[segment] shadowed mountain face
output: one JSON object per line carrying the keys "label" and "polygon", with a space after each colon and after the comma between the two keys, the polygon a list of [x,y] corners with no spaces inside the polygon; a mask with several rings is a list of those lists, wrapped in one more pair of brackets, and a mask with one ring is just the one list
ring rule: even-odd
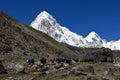
{"label": "shadowed mountain face", "polygon": [[21,60],[22,58],[25,59],[26,59],[25,54],[28,58],[28,56],[32,56],[33,55],[37,57],[42,56],[59,56],[57,55],[66,56],[74,57],[76,56],[73,51],[69,49],[61,44],[57,42],[53,39],[45,34],[30,27],[22,24],[18,22],[6,14],[2,12],[0,12],[0,53],[1,57],[0,59],[3,59],[3,55],[7,57],[4,57],[4,59],[11,60],[11,61],[15,61],[17,58],[17,61]]}

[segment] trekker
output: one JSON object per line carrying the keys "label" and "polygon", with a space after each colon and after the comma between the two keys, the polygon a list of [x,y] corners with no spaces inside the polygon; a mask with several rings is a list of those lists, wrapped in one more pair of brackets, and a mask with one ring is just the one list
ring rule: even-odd
{"label": "trekker", "polygon": [[53,63],[55,62],[55,58],[50,58],[50,62]]}
{"label": "trekker", "polygon": [[71,64],[72,60],[67,58],[66,61],[67,64]]}
{"label": "trekker", "polygon": [[29,57],[27,61],[29,65],[32,64],[34,64],[34,57],[32,56],[33,57]]}
{"label": "trekker", "polygon": [[42,57],[40,61],[43,65],[46,64],[46,58],[44,57]]}
{"label": "trekker", "polygon": [[63,57],[58,57],[56,58],[55,59],[57,63],[65,62],[65,58]]}

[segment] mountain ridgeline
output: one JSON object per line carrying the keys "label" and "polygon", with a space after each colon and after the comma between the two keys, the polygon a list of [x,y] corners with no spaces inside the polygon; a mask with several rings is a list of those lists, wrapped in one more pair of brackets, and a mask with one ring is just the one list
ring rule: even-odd
{"label": "mountain ridgeline", "polygon": [[45,11],[44,11],[42,12],[41,12],[31,24],[32,27],[47,34],[53,38],[57,41],[63,43],[65,43],[69,45],[78,47],[93,48],[99,48],[103,47],[112,49],[113,50],[120,50],[120,40],[116,41],[112,41],[108,42],[101,38],[97,33],[93,32],[89,33],[88,36],[85,37],[85,38],[82,36],[75,33],[71,31],[65,27],[61,26],[50,14]]}

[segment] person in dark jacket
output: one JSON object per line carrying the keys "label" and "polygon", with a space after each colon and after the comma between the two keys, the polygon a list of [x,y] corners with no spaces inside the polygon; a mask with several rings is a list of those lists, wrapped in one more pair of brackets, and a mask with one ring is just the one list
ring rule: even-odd
{"label": "person in dark jacket", "polygon": [[71,64],[72,60],[67,58],[66,60],[65,60],[67,64]]}
{"label": "person in dark jacket", "polygon": [[46,64],[46,60],[48,60],[44,57],[42,57],[40,61],[43,65]]}

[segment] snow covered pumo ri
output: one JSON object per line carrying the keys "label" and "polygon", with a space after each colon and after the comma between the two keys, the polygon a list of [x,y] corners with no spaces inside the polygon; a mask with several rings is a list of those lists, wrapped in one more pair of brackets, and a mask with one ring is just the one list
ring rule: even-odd
{"label": "snow covered pumo ri", "polygon": [[56,41],[68,44],[72,46],[81,47],[92,48],[90,47],[94,48],[96,48],[94,47],[99,48],[103,47],[110,48],[113,50],[120,50],[120,40],[116,41],[112,41],[108,42],[103,39],[101,39],[101,38],[98,34],[94,32],[91,32],[87,35],[89,36],[84,37],[75,33],[71,31],[65,27],[61,26],[50,14],[45,11],[44,11],[40,13],[36,18],[30,25],[34,28],[43,32],[47,34],[56,40]]}

